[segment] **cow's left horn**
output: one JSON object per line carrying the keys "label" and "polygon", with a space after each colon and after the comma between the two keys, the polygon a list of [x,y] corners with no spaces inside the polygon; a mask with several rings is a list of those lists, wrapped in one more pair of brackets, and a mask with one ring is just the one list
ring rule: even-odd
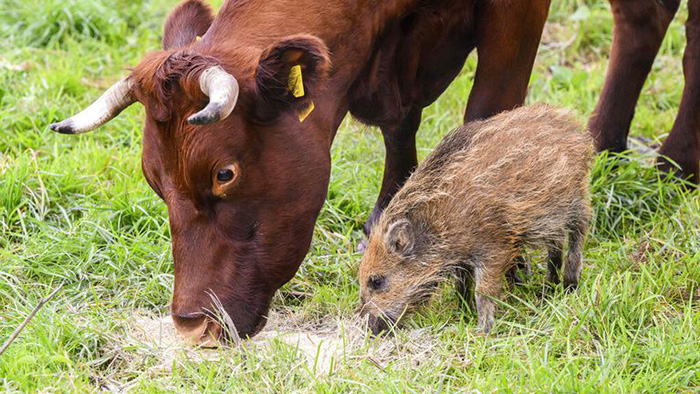
{"label": "cow's left horn", "polygon": [[237,102],[239,94],[239,85],[235,77],[225,71],[219,66],[207,68],[201,75],[200,80],[200,86],[202,91],[210,100],[208,105],[201,111],[188,118],[188,123],[196,125],[206,125],[213,124],[226,118],[231,114]]}
{"label": "cow's left horn", "polygon": [[133,84],[129,77],[118,82],[111,87],[96,101],[84,110],[70,118],[58,123],[51,124],[49,127],[54,131],[64,134],[78,134],[88,132],[94,130],[108,122],[114,118],[136,101],[133,91]]}

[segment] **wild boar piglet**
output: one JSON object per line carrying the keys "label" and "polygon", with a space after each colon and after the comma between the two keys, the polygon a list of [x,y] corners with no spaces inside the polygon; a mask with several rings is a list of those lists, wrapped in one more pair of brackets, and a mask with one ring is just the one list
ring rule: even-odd
{"label": "wild boar piglet", "polygon": [[359,271],[361,298],[361,313],[369,315],[370,328],[376,334],[388,328],[429,298],[438,284],[447,278],[456,277],[462,297],[469,302],[475,301],[479,329],[489,333],[494,322],[495,302],[501,291],[504,275],[516,262],[526,247],[548,251],[548,281],[558,284],[565,243],[568,239],[568,251],[563,273],[564,286],[570,290],[577,286],[581,272],[582,249],[591,216],[588,190],[590,169],[593,159],[593,143],[569,111],[539,104],[503,113],[483,121],[472,122],[450,133],[416,170],[392,200],[373,229]]}

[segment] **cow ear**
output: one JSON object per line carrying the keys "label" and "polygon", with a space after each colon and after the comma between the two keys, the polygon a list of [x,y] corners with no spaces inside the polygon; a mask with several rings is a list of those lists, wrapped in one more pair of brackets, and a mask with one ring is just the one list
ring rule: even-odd
{"label": "cow ear", "polygon": [[262,54],[256,72],[256,85],[258,96],[257,114],[260,118],[268,120],[277,116],[284,111],[293,111],[302,123],[314,109],[314,96],[322,87],[326,79],[330,66],[328,50],[322,40],[310,35],[297,35],[284,38],[266,49]]}
{"label": "cow ear", "polygon": [[163,48],[167,50],[181,48],[185,47],[196,41],[197,37],[203,36],[212,24],[213,20],[213,14],[211,9],[207,4],[200,0],[187,0],[182,2],[179,6],[172,11],[167,20],[165,26],[163,40]]}
{"label": "cow ear", "polygon": [[404,257],[408,257],[415,253],[417,241],[415,232],[412,224],[407,219],[401,219],[390,224],[385,235],[384,240],[385,244],[390,251]]}

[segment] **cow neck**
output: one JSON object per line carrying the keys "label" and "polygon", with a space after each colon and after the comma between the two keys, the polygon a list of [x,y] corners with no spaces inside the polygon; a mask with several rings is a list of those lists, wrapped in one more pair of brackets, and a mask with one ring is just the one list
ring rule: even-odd
{"label": "cow neck", "polygon": [[224,5],[207,33],[205,42],[217,44],[209,50],[221,54],[226,53],[225,57],[230,60],[240,58],[233,62],[237,67],[236,76],[244,81],[254,73],[255,67],[248,68],[257,62],[256,56],[281,38],[301,34],[310,34],[321,38],[329,48],[333,65],[329,79],[326,84],[328,100],[315,112],[325,112],[323,122],[328,133],[325,137],[330,147],[340,124],[348,111],[347,92],[370,60],[376,42],[387,26],[393,24],[426,0],[274,0],[229,0]]}

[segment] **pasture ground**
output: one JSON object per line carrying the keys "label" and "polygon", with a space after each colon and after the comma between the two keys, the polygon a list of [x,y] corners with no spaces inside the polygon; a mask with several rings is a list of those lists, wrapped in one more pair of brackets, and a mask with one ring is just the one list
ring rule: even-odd
{"label": "pasture ground", "polygon": [[[493,335],[486,337],[475,334],[475,314],[458,312],[455,291],[448,287],[392,339],[379,343],[364,339],[336,354],[331,368],[319,370],[285,340],[270,340],[267,346],[222,349],[212,358],[181,350],[164,364],[164,353],[146,341],[131,341],[134,326],[142,316],[166,316],[174,279],[165,206],[148,187],[140,170],[142,108],[134,106],[103,129],[84,136],[68,137],[51,133],[46,125],[78,111],[119,78],[149,50],[158,48],[162,25],[175,0],[0,0],[0,235],[0,342],[10,335],[42,297],[63,282],[65,289],[36,316],[25,331],[0,359],[0,391],[41,392],[124,390],[163,392],[334,392],[338,391],[435,392],[700,392],[700,200],[697,193],[684,193],[678,183],[663,181],[649,165],[649,153],[633,153],[629,159],[599,158],[591,181],[596,219],[585,250],[582,286],[572,294],[543,290],[545,267],[539,254],[532,253],[534,273],[526,285],[510,289],[504,297]],[[331,323],[352,321],[358,304],[356,274],[361,227],[376,198],[382,171],[383,147],[379,132],[348,119],[342,126],[332,151],[333,169],[328,199],[319,218],[311,251],[298,274],[274,299],[276,329],[301,328],[313,335],[325,333]],[[528,102],[542,101],[577,109],[583,122],[591,112],[603,85],[613,21],[604,0],[555,0],[533,76]],[[655,146],[671,128],[681,96],[686,2],[669,32],[641,98],[631,134],[648,146]],[[419,136],[420,156],[424,157],[446,132],[460,123],[475,71],[475,55],[445,95],[426,111]],[[343,346],[349,333],[334,327]],[[382,358],[371,356],[380,348]]]}

